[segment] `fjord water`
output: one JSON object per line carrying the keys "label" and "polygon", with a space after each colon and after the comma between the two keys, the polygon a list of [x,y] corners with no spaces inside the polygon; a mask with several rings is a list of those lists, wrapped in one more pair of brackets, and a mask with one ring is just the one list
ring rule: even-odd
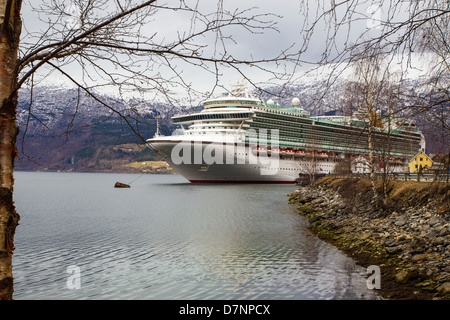
{"label": "fjord water", "polygon": [[[367,288],[365,277],[366,271],[335,248],[320,240],[310,233],[306,219],[298,215],[295,208],[289,204],[287,195],[295,189],[295,185],[191,184],[178,175],[146,175],[75,173],[15,172],[15,204],[21,218],[15,237],[16,250],[13,257],[15,299],[220,299],[272,299],[277,300],[300,299],[377,299],[376,293]],[[135,179],[130,189],[113,189],[115,181],[128,183]]]}

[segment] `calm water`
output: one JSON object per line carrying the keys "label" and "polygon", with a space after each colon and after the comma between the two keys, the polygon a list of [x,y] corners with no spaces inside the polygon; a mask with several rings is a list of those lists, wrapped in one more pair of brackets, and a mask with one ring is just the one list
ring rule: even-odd
{"label": "calm water", "polygon": [[[16,232],[16,250],[13,258],[15,282],[15,299],[269,299],[376,299],[372,291],[367,289],[365,277],[366,270],[355,265],[354,261],[310,233],[305,219],[297,214],[295,208],[288,204],[288,195],[296,186],[256,185],[194,185],[177,175],[143,175],[59,173],[34,173],[16,172],[15,205],[22,218]],[[112,186],[117,181],[128,183],[137,178],[130,189],[116,189]],[[71,273],[73,266],[78,266],[80,273]]]}

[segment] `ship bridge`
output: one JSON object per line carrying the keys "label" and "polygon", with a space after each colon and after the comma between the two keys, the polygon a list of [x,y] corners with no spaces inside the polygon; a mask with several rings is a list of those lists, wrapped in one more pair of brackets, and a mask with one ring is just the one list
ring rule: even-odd
{"label": "ship bridge", "polygon": [[216,120],[245,120],[250,118],[255,112],[247,111],[249,112],[220,112],[200,113],[188,115],[181,115],[172,117],[172,121],[177,124],[193,123],[197,121]]}

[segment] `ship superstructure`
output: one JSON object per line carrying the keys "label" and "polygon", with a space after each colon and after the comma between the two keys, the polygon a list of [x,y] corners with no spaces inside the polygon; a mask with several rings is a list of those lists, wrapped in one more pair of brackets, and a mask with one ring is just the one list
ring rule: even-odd
{"label": "ship superstructure", "polygon": [[[173,122],[181,126],[184,134],[163,137],[158,135],[147,141],[149,146],[160,154],[176,171],[192,182],[248,182],[293,183],[300,174],[324,174],[331,173],[339,163],[347,163],[359,156],[367,157],[370,153],[368,148],[369,132],[368,127],[371,120],[365,120],[361,117],[335,116],[312,116],[305,110],[301,109],[299,99],[293,98],[292,107],[283,107],[270,100],[265,102],[251,95],[243,84],[238,84],[225,96],[204,101],[202,111],[185,115],[177,115],[172,118]],[[372,154],[378,164],[389,163],[390,171],[401,172],[405,170],[408,160],[425,146],[422,133],[416,130],[414,121],[401,120],[389,121],[390,127],[386,129],[386,123],[379,114],[379,125],[371,126]]]}

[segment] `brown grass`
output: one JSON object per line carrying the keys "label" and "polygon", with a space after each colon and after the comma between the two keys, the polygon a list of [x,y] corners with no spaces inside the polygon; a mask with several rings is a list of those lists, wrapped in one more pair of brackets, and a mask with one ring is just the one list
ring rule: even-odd
{"label": "brown grass", "polygon": [[[427,203],[429,199],[437,200],[443,205],[448,207],[450,194],[450,185],[445,183],[420,182],[410,181],[390,180],[388,188],[388,196],[389,200],[396,203],[400,206],[409,205],[418,205]],[[328,188],[338,191],[343,198],[350,200],[356,196],[365,197],[370,197],[372,190],[370,179],[323,177],[317,183]],[[382,180],[376,180],[376,187],[379,194],[382,195]]]}

